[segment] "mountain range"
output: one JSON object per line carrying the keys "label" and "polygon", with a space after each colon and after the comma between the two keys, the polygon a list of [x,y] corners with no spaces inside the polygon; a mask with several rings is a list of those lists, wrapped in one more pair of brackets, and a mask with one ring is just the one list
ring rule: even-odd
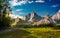
{"label": "mountain range", "polygon": [[[60,10],[58,10],[58,12],[52,16],[51,16],[48,14],[47,14],[43,17],[42,17],[38,15],[33,11],[33,12],[26,15],[26,17],[25,15],[23,19],[26,19],[24,20],[21,19],[19,17],[18,20],[20,21],[16,22],[17,18],[15,19],[15,23],[20,24],[29,24],[38,25],[43,24],[56,23],[60,23]],[[19,19],[20,19],[20,20],[19,20]]]}
{"label": "mountain range", "polygon": [[50,15],[49,14],[45,14],[47,15],[42,19],[37,22],[34,23],[34,25],[46,24],[53,23],[54,23],[54,22]]}

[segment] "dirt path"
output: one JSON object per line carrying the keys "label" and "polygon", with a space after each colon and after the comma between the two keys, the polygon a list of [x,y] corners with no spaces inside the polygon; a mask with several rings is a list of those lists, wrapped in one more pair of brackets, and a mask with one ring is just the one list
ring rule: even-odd
{"label": "dirt path", "polygon": [[0,33],[11,32],[9,31],[14,31],[18,29],[21,29],[19,28],[10,28],[12,29],[1,30]]}

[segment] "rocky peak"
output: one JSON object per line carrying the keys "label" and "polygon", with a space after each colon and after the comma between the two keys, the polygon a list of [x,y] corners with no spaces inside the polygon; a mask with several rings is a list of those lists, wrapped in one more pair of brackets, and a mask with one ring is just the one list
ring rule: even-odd
{"label": "rocky peak", "polygon": [[51,16],[49,14],[45,14],[47,15],[43,18],[49,19]]}
{"label": "rocky peak", "polygon": [[60,9],[56,14],[52,16],[52,19],[57,20],[59,20],[60,18]]}
{"label": "rocky peak", "polygon": [[38,15],[33,11],[31,14],[34,15]]}
{"label": "rocky peak", "polygon": [[41,19],[41,16],[38,15],[33,11],[31,14],[29,21],[32,22],[33,22],[37,21]]}
{"label": "rocky peak", "polygon": [[59,23],[60,25],[60,10],[58,10],[58,11],[54,16],[53,14],[52,19],[56,22],[54,23]]}
{"label": "rocky peak", "polygon": [[57,14],[59,15],[60,14],[60,10],[58,10]]}
{"label": "rocky peak", "polygon": [[50,15],[49,14],[45,14],[47,15],[42,19],[35,23],[34,22],[34,26],[35,24],[39,25],[42,24],[46,24],[53,23],[53,21]]}
{"label": "rocky peak", "polygon": [[60,13],[60,9],[58,12]]}
{"label": "rocky peak", "polygon": [[31,14],[30,13],[25,16],[27,22],[30,18]]}

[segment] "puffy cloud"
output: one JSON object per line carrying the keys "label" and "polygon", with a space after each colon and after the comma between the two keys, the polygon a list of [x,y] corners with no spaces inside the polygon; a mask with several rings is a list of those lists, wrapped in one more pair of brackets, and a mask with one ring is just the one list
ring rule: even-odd
{"label": "puffy cloud", "polygon": [[52,7],[55,7],[53,8],[60,6],[56,4],[57,5],[52,5]]}
{"label": "puffy cloud", "polygon": [[17,0],[12,0],[8,2],[13,6],[15,6],[25,4],[27,3],[27,1],[23,1],[23,0],[18,2]]}
{"label": "puffy cloud", "polygon": [[18,18],[16,17],[20,18],[23,18],[23,16],[16,15],[12,14],[8,15],[12,18]]}
{"label": "puffy cloud", "polygon": [[24,9],[18,9],[15,11],[19,12],[23,10]]}
{"label": "puffy cloud", "polygon": [[[8,2],[12,5],[10,6],[13,6],[22,5],[28,3],[32,3],[35,1],[23,0],[20,1],[16,0],[12,0]],[[36,0],[35,2],[45,3],[44,2],[46,1],[42,0]]]}
{"label": "puffy cloud", "polygon": [[23,0],[18,2],[18,0],[12,0],[8,2],[12,5],[10,6],[13,6],[22,5],[28,3],[33,3],[33,1]]}
{"label": "puffy cloud", "polygon": [[42,0],[37,0],[34,2],[38,2],[43,3],[46,1]]}

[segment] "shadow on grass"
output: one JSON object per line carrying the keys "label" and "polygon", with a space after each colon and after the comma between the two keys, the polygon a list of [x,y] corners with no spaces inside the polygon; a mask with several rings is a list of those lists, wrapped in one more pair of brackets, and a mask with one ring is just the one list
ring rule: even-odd
{"label": "shadow on grass", "polygon": [[34,36],[30,35],[31,33],[25,30],[21,29],[18,29],[10,32],[2,33],[0,34],[0,38],[37,38]]}

